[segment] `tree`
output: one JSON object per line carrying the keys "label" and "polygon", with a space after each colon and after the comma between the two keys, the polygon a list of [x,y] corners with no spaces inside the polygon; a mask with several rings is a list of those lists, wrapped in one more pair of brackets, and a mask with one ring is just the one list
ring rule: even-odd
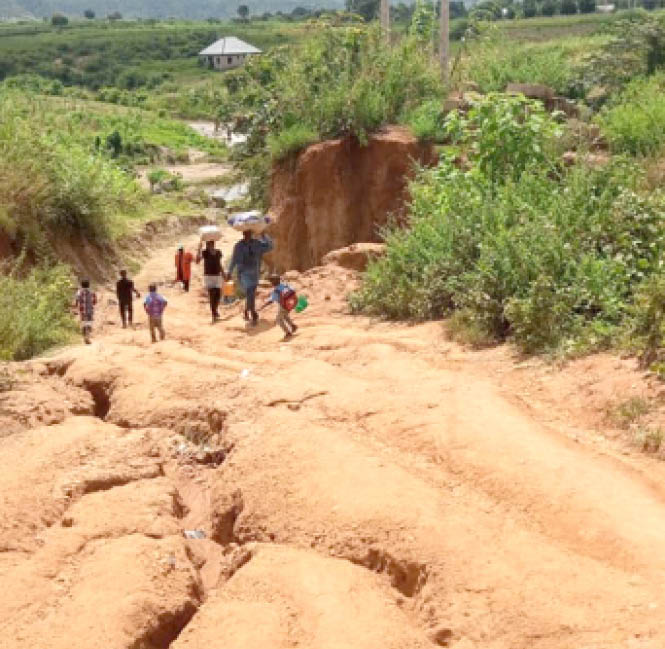
{"label": "tree", "polygon": [[596,0],[579,0],[579,11],[584,14],[593,13],[596,11]]}
{"label": "tree", "polygon": [[60,27],[66,26],[69,22],[67,17],[61,14],[52,14],[51,21],[51,25]]}
{"label": "tree", "polygon": [[441,0],[440,7],[440,15],[439,34],[440,38],[439,47],[439,59],[441,71],[441,75],[444,82],[448,82],[449,78],[449,50],[450,28],[450,4],[449,0]]}
{"label": "tree", "polygon": [[121,20],[122,19],[122,15],[119,11],[115,11],[107,16],[108,20],[113,21]]}
{"label": "tree", "polygon": [[537,8],[535,0],[524,0],[523,5],[523,13],[525,18],[531,18],[537,16]]}
{"label": "tree", "polygon": [[467,16],[467,11],[464,2],[461,0],[451,0],[449,4],[450,16],[451,19],[461,18]]}
{"label": "tree", "polygon": [[84,17],[91,20],[95,18],[96,15],[94,11],[90,9],[88,9],[84,11]]}
{"label": "tree", "polygon": [[561,5],[561,13],[565,15],[569,15],[576,14],[578,10],[576,0],[562,0]]}
{"label": "tree", "polygon": [[243,5],[238,6],[237,11],[238,14],[241,19],[241,20],[245,21],[248,19],[250,11],[248,6],[243,4]]}
{"label": "tree", "polygon": [[432,42],[436,27],[436,12],[429,0],[416,0],[412,16],[410,31],[411,34],[417,36],[425,41]]}
{"label": "tree", "polygon": [[554,0],[544,0],[541,6],[541,14],[544,16],[552,16],[556,14],[558,7],[558,3]]}
{"label": "tree", "polygon": [[347,11],[353,13],[360,15],[366,22],[368,22],[376,18],[379,13],[380,0],[346,0],[345,6]]}

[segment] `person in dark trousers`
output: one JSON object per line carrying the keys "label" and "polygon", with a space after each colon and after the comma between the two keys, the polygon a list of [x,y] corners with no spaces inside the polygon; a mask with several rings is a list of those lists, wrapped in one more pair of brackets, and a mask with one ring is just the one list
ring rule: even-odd
{"label": "person in dark trousers", "polygon": [[134,282],[127,277],[127,270],[120,270],[120,278],[116,284],[116,291],[122,323],[122,327],[126,328],[128,323],[131,327],[133,323],[133,299],[134,295],[140,299],[140,293],[135,289]]}
{"label": "person in dark trousers", "polygon": [[248,230],[243,232],[243,239],[235,244],[231,261],[227,274],[229,278],[237,267],[240,284],[246,294],[246,302],[244,316],[247,321],[251,319],[254,326],[258,321],[258,315],[255,304],[256,290],[258,286],[262,256],[272,250],[274,246],[273,242],[267,235],[263,234],[260,239],[254,239],[252,231]]}
{"label": "person in dark trousers", "polygon": [[81,281],[80,288],[77,292],[76,297],[75,304],[79,311],[82,334],[86,344],[91,344],[91,336],[94,317],[94,311],[97,300],[96,294],[90,290],[90,284],[89,280],[85,279]]}
{"label": "person in dark trousers", "polygon": [[221,296],[221,284],[222,280],[225,276],[222,267],[222,253],[215,248],[215,242],[211,240],[206,242],[204,251],[202,248],[202,242],[199,243],[196,259],[197,265],[202,259],[204,263],[204,286],[208,291],[212,320],[214,324],[219,318],[219,307]]}
{"label": "person in dark trousers", "polygon": [[287,283],[282,283],[279,275],[271,275],[269,279],[273,287],[273,289],[267,301],[261,306],[260,311],[272,304],[276,302],[278,311],[276,319],[276,323],[281,327],[285,335],[284,337],[286,341],[291,338],[298,328],[291,319],[289,310],[289,306],[284,304],[283,296],[288,293],[296,297],[293,290]]}
{"label": "person in dark trousers", "polygon": [[157,340],[156,331],[159,331],[160,339],[164,340],[165,336],[165,332],[163,324],[163,314],[168,303],[164,297],[157,293],[157,287],[154,283],[149,286],[149,293],[146,297],[144,303],[144,307],[149,319],[149,328],[152,342],[156,344]]}
{"label": "person in dark trousers", "polygon": [[191,266],[193,259],[193,255],[189,252],[185,250],[183,245],[179,245],[175,256],[176,278],[176,282],[181,282],[185,292],[189,291],[191,276]]}

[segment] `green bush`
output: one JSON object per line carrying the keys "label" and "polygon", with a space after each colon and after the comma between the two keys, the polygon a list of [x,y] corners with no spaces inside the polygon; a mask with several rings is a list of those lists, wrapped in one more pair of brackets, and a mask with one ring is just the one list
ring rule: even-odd
{"label": "green bush", "polygon": [[661,73],[649,78],[637,79],[629,84],[612,104],[604,109],[598,117],[598,121],[614,152],[646,156],[660,152],[665,145],[665,102],[662,95],[665,90],[665,74]]}
{"label": "green bush", "polygon": [[30,95],[6,90],[0,92],[0,149],[3,154],[0,158],[0,203],[4,213],[3,228],[22,245],[32,249],[39,245],[45,232],[61,235],[83,234],[92,240],[100,242],[110,240],[121,224],[121,217],[136,211],[141,197],[140,190],[134,181],[107,157],[95,152],[92,146],[77,131],[77,120],[70,113],[63,117],[49,109],[48,100],[42,100]]}
{"label": "green bush", "polygon": [[[446,123],[463,145],[467,164],[462,170],[453,163],[454,156],[444,157],[436,168],[422,170],[411,186],[409,228],[391,227],[384,232],[387,248],[385,256],[369,263],[361,289],[350,298],[353,309],[380,317],[413,319],[440,318],[457,312],[456,329],[467,328],[475,340],[512,338],[524,351],[576,351],[583,348],[605,347],[624,322],[637,285],[658,269],[665,246],[665,204],[658,194],[642,195],[636,192],[640,178],[635,168],[619,159],[598,170],[581,167],[564,170],[556,164],[554,136],[558,128],[533,106],[523,113],[520,130],[504,124],[519,121],[513,111],[512,98],[488,97],[488,105],[465,118],[452,116]],[[499,124],[502,147],[492,146],[497,137]]]}
{"label": "green bush", "polygon": [[572,96],[577,92],[578,78],[577,65],[599,39],[570,37],[559,39],[555,42],[533,42],[521,43],[509,40],[507,31],[502,32],[493,27],[484,26],[477,38],[470,43],[467,56],[462,60],[464,68],[464,76],[478,84],[482,92],[504,91],[508,83],[533,83],[542,84],[552,87],[558,94]]}
{"label": "green bush", "polygon": [[662,360],[660,356],[660,350],[665,346],[665,276],[661,273],[657,273],[644,280],[638,288],[634,302],[631,306],[625,329],[625,336],[626,346],[639,354],[641,367],[647,368],[657,361],[661,362],[660,372],[663,373]]}
{"label": "green bush", "polygon": [[24,360],[39,354],[56,345],[63,344],[70,340],[75,328],[74,321],[70,315],[68,307],[72,300],[72,288],[68,269],[60,264],[48,268],[44,267],[34,268],[27,276],[20,278],[12,274],[0,275],[0,360]]}
{"label": "green bush", "polygon": [[[235,150],[247,174],[262,167],[250,159],[272,152],[280,155],[308,141],[314,133],[321,138],[353,136],[364,143],[368,134],[387,123],[394,122],[428,99],[443,98],[444,90],[437,65],[431,58],[422,55],[423,42],[419,36],[405,36],[395,47],[389,47],[376,25],[340,27],[321,21],[311,26],[311,36],[296,47],[278,48],[265,56],[253,58],[244,68],[225,75],[229,110],[221,112],[237,115],[236,128],[249,136],[245,145]],[[254,178],[257,185],[265,183],[265,178]]]}
{"label": "green bush", "polygon": [[268,147],[273,160],[280,160],[288,157],[298,152],[319,139],[318,133],[309,126],[301,124],[295,124],[278,134],[269,136],[268,141]]}
{"label": "green bush", "polygon": [[413,110],[406,116],[405,120],[412,132],[419,140],[437,142],[441,142],[445,141],[447,134],[444,125],[444,121],[445,117],[443,109],[443,103],[439,100],[432,100],[424,103]]}

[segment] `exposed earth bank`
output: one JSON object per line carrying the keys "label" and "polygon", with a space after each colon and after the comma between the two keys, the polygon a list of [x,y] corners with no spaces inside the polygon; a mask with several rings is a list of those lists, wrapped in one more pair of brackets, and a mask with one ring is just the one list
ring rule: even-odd
{"label": "exposed earth bank", "polygon": [[[411,326],[372,322],[347,314],[343,295],[355,282],[354,272],[331,265],[289,277],[309,297],[310,307],[296,318],[301,330],[286,344],[269,311],[257,329],[246,330],[238,304],[226,307],[222,322],[212,327],[198,273],[188,295],[171,286],[173,247],[157,251],[138,279],[139,288],[156,279],[170,303],[165,318],[168,340],[151,346],[143,316],[137,329],[119,330],[113,307],[105,308],[93,343],[11,368],[17,384],[3,387],[0,403],[17,423],[0,442],[0,649],[223,649],[291,648],[420,649],[442,646],[466,649],[661,649],[665,646],[664,599],[665,478],[661,464],[603,439],[586,423],[567,419],[577,405],[555,402],[563,388],[536,368],[517,367],[502,349],[471,354],[446,339],[441,323]],[[592,368],[588,367],[579,398],[591,387]],[[538,390],[527,408],[517,397]],[[631,369],[616,370],[624,382]]]}
{"label": "exposed earth bank", "polygon": [[396,218],[403,216],[404,205],[408,197],[407,185],[417,164],[426,165],[435,163],[434,149],[429,145],[420,143],[406,128],[390,127],[381,132],[369,136],[366,147],[353,138],[330,140],[312,145],[296,157],[279,164],[272,170],[270,215],[277,221],[270,231],[278,243],[271,261],[280,272],[290,269],[304,271],[319,265],[327,252],[356,243],[380,242],[379,231],[390,215]]}

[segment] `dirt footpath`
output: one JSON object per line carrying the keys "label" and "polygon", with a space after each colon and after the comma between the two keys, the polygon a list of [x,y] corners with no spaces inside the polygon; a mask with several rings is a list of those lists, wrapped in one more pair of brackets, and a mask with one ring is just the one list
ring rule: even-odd
{"label": "dirt footpath", "polygon": [[[343,296],[355,279],[350,271],[328,266],[299,276],[294,282],[309,297],[310,307],[295,318],[301,330],[286,344],[270,310],[256,329],[246,329],[238,304],[225,307],[221,322],[212,326],[198,268],[189,295],[165,283],[167,341],[151,345],[143,314],[135,330],[119,330],[114,308],[107,307],[94,341],[21,366],[22,382],[1,401],[14,409],[16,424],[0,442],[0,633],[1,649],[242,649],[306,647],[310,649],[422,649],[439,646],[461,649],[662,649],[665,645],[665,561],[661,552],[665,531],[665,491],[661,464],[590,442],[596,434],[578,425],[575,437],[562,419],[525,406],[511,393],[509,375],[499,377],[496,355],[470,353],[447,341],[440,323],[416,326],[376,323],[347,315]],[[149,281],[167,282],[173,275],[173,247],[157,251],[136,282],[142,292]],[[234,237],[228,232],[223,245],[227,253]]]}

